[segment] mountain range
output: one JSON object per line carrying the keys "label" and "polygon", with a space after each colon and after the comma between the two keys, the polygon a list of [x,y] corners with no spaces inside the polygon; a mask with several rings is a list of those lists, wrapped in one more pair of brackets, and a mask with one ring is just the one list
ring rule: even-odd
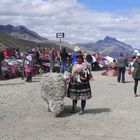
{"label": "mountain range", "polygon": [[[40,35],[24,26],[15,26],[8,24],[10,25],[0,25],[0,48],[2,49],[7,47],[14,48],[18,48],[22,51],[24,51],[28,49],[29,48],[31,48],[39,46],[47,48],[53,48],[57,50],[61,49],[60,48],[60,45],[58,41],[52,40],[48,40],[48,39],[41,36]],[[62,46],[62,48],[67,46],[70,46],[69,43],[63,43]],[[70,47],[67,49],[70,50]]]}
{"label": "mountain range", "polygon": [[94,52],[99,52],[101,54],[105,56],[118,57],[121,52],[128,55],[132,55],[134,52],[134,48],[131,46],[123,42],[119,41],[115,38],[107,36],[102,40],[100,40],[96,42],[83,43],[77,44],[77,45],[81,47],[86,48],[93,51]]}
{"label": "mountain range", "polygon": [[0,31],[1,33],[5,33],[9,35],[14,37],[14,38],[27,40],[30,41],[40,42],[48,40],[46,38],[42,37],[38,34],[35,32],[30,30],[24,26],[23,25],[19,26],[15,26],[8,24],[10,25],[7,25],[3,26],[5,25],[0,25]]}
{"label": "mountain range", "polygon": [[[60,47],[59,45],[59,41],[54,40],[50,40],[41,36],[40,35],[24,26],[15,26],[8,24],[10,25],[0,25],[0,48],[5,47],[12,47],[19,48],[24,51],[26,49],[30,47],[42,46],[43,47],[51,47],[57,49],[58,51]],[[108,36],[106,36],[103,40],[99,40],[95,42],[81,43],[75,44],[71,44],[67,42],[62,41],[62,48],[65,47],[69,50],[73,50],[74,46],[78,45],[82,49],[91,53],[95,52],[99,52],[101,55],[114,57],[118,57],[121,51],[122,52],[129,55],[132,55],[134,51],[134,49],[133,47],[125,43],[120,41],[115,38]]]}
{"label": "mountain range", "polygon": [[44,43],[45,42],[40,43],[42,42],[37,42],[26,40],[20,39],[16,39],[13,37],[5,33],[0,33],[0,49],[3,49],[8,47],[11,48],[19,48],[21,52],[22,51],[23,52],[30,48],[38,47],[39,46],[49,48],[53,48],[57,50],[59,47],[59,45],[55,43],[51,42],[48,42],[48,41]]}

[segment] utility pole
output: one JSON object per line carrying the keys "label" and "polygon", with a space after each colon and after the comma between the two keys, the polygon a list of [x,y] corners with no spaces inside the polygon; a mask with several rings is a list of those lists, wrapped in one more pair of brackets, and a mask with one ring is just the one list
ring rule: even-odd
{"label": "utility pole", "polygon": [[56,33],[56,38],[57,38],[61,39],[59,40],[60,48],[60,52],[62,48],[61,49],[62,38],[64,38],[64,33]]}
{"label": "utility pole", "polygon": [[[57,38],[61,39],[59,40],[60,48],[60,52],[61,54],[62,44],[62,38],[64,38],[64,33],[56,33],[56,38]],[[60,73],[61,71],[61,55],[60,57]]]}

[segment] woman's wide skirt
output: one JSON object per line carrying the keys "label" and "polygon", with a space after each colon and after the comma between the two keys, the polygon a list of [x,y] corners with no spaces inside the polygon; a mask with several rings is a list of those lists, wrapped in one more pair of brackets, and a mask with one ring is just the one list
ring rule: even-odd
{"label": "woman's wide skirt", "polygon": [[68,91],[67,96],[68,97],[74,100],[83,100],[90,99],[92,97],[90,84],[88,80],[81,80],[81,84],[80,82],[77,82],[77,80],[73,78],[70,80],[70,82],[68,87]]}

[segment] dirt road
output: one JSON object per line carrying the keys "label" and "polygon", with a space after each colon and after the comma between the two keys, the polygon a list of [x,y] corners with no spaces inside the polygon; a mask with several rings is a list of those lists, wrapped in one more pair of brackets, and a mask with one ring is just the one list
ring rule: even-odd
{"label": "dirt road", "polygon": [[[93,98],[87,101],[86,109],[84,115],[79,115],[79,112],[75,114],[70,114],[71,108],[71,100],[65,97],[65,109],[63,113],[60,117],[56,118],[46,109],[45,102],[41,99],[40,94],[40,82],[42,77],[38,76],[34,77],[32,83],[27,83],[20,79],[21,78],[2,81],[0,81],[0,140],[140,140],[140,97],[134,97],[133,92],[133,87],[134,83],[132,77],[126,74],[126,83],[116,83],[116,77],[111,77],[101,76],[100,72],[93,72],[94,77],[95,81],[91,81],[91,83]],[[80,102],[78,102],[78,111],[79,111],[80,107]],[[140,85],[138,88],[138,93],[140,93]]]}

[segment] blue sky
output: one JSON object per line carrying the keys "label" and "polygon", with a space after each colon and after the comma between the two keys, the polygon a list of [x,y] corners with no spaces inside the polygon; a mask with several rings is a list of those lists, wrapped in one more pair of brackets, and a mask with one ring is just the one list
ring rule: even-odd
{"label": "blue sky", "polygon": [[95,10],[101,12],[106,12],[104,11],[111,12],[122,11],[127,10],[128,12],[128,10],[140,8],[140,0],[78,0],[79,3],[83,4],[87,7],[93,10]]}
{"label": "blue sky", "polygon": [[0,9],[0,25],[4,25],[11,24],[15,26],[21,25],[25,26],[31,30],[46,38],[56,40],[56,32],[64,32],[65,36],[64,40],[70,43],[80,43],[95,42],[101,39],[103,39],[107,36],[113,37],[125,43],[130,45],[135,48],[140,48],[140,0],[1,0]]}

